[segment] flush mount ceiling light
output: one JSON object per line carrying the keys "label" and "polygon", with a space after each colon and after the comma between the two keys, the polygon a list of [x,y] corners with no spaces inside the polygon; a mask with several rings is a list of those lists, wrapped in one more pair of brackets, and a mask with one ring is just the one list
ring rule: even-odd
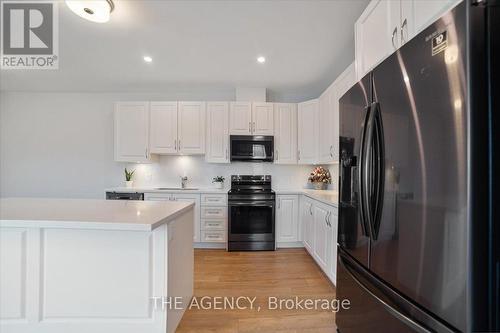
{"label": "flush mount ceiling light", "polygon": [[153,61],[152,57],[148,56],[144,56],[143,59],[146,63],[151,63]]}
{"label": "flush mount ceiling light", "polygon": [[102,23],[108,22],[110,18],[110,15],[114,8],[114,4],[112,0],[66,0],[67,6],[76,14],[83,18],[93,22]]}
{"label": "flush mount ceiling light", "polygon": [[260,63],[264,63],[266,62],[266,58],[264,56],[261,56],[257,57],[257,62]]}

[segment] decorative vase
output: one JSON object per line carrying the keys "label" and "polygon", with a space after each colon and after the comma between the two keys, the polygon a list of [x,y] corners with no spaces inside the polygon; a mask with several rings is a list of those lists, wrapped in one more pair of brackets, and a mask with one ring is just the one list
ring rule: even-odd
{"label": "decorative vase", "polygon": [[217,189],[223,189],[224,185],[223,187],[224,183],[222,182],[214,182],[216,190]]}
{"label": "decorative vase", "polygon": [[326,187],[326,183],[320,182],[314,182],[312,183],[313,185],[315,190],[324,190]]}
{"label": "decorative vase", "polygon": [[130,181],[125,181],[125,186],[128,188],[132,188],[133,186],[133,182],[132,180]]}

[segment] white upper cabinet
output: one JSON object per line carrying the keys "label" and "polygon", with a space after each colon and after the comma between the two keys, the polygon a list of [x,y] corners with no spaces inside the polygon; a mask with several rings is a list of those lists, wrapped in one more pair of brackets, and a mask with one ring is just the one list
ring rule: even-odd
{"label": "white upper cabinet", "polygon": [[178,102],[178,149],[181,154],[205,154],[205,129],[206,123],[205,118],[206,106],[205,102]]}
{"label": "white upper cabinet", "polygon": [[275,154],[274,163],[279,164],[297,164],[297,105],[288,103],[276,103],[274,106],[274,121],[275,133],[274,140]]}
{"label": "white upper cabinet", "polygon": [[356,71],[358,75],[358,79],[360,79],[377,64],[398,48],[399,34],[399,27],[400,5],[399,1],[385,0],[372,0],[355,24],[355,45]]}
{"label": "white upper cabinet", "polygon": [[252,127],[252,102],[230,102],[230,135],[250,135]]}
{"label": "white upper cabinet", "polygon": [[116,102],[114,112],[114,149],[115,161],[124,162],[150,162],[149,143],[149,102]]}
{"label": "white upper cabinet", "polygon": [[150,102],[150,147],[151,153],[160,154],[177,154],[177,102]]}
{"label": "white upper cabinet", "polygon": [[274,120],[273,103],[269,103],[261,102],[260,103],[254,102],[252,105],[252,135],[274,135]]}
{"label": "white upper cabinet", "polygon": [[299,241],[299,210],[298,206],[299,204],[299,200],[298,195],[278,195],[277,198],[276,224],[277,232],[277,242],[295,242]]}
{"label": "white upper cabinet", "polygon": [[379,63],[412,38],[448,10],[461,1],[459,0],[372,0],[355,24],[355,41],[356,75],[359,80]]}
{"label": "white upper cabinet", "polygon": [[319,98],[318,104],[319,108],[319,131],[318,162],[324,164],[332,163],[334,160],[333,150],[334,140],[334,133],[333,129],[335,120],[334,119],[333,100],[332,96],[335,95],[335,87],[333,83]]}
{"label": "white upper cabinet", "polygon": [[231,135],[274,135],[274,126],[273,105],[272,103],[258,102],[254,103],[248,102],[232,102],[230,105],[230,129],[229,131]]}
{"label": "white upper cabinet", "polygon": [[318,99],[308,101],[298,104],[298,164],[313,164],[318,162],[318,143],[319,139],[318,130]]}
{"label": "white upper cabinet", "polygon": [[229,102],[208,102],[207,105],[207,141],[205,158],[207,162],[214,163],[229,163]]}
{"label": "white upper cabinet", "polygon": [[342,96],[356,83],[355,67],[353,63],[337,78],[333,85],[333,89],[329,95],[330,99],[330,107],[332,108],[333,122],[332,120],[331,134],[328,138],[332,140],[332,162],[336,163],[339,162],[340,153],[339,142],[339,101]]}
{"label": "white upper cabinet", "polygon": [[413,22],[411,22],[413,29],[412,34],[410,38],[417,34],[438,18],[447,11],[454,7],[456,5],[462,1],[460,0],[413,0],[411,2],[412,6],[411,11],[408,15],[408,17],[411,17]]}

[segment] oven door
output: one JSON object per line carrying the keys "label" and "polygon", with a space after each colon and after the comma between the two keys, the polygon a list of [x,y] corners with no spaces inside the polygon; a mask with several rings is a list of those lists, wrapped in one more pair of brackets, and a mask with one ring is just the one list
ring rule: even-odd
{"label": "oven door", "polygon": [[275,229],[275,225],[274,221],[275,217],[275,206],[274,201],[252,201],[246,202],[242,201],[234,202],[229,201],[228,241],[239,242],[259,241],[264,242],[274,242]]}
{"label": "oven door", "polygon": [[274,144],[274,140],[272,136],[231,136],[230,141],[231,161],[240,161],[271,162],[273,161]]}

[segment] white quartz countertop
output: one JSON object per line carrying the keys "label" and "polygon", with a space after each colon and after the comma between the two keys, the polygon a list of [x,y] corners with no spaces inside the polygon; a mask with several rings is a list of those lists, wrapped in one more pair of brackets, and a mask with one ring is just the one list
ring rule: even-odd
{"label": "white quartz countertop", "polygon": [[127,230],[144,231],[150,231],[161,225],[173,220],[193,208],[194,203],[173,201],[164,202],[108,200],[76,199],[34,198],[5,198],[0,200],[0,227],[43,227],[89,229]]}
{"label": "white quartz countertop", "polygon": [[[118,187],[114,188],[109,188],[104,191],[109,192],[125,193],[127,192],[150,193],[214,193],[227,194],[228,189],[202,188],[181,190],[183,189],[170,189],[166,190],[162,189],[158,189],[158,187],[134,187],[130,188],[122,187]],[[282,189],[278,188],[273,190],[278,194],[295,194],[299,195],[302,194],[329,205],[338,206],[338,192],[333,190],[296,189]]]}
{"label": "white quartz countertop", "polygon": [[138,192],[139,193],[186,193],[190,194],[195,193],[214,193],[227,194],[229,189],[204,188],[189,188],[185,189],[177,188],[168,188],[168,186],[164,186],[168,189],[162,188],[160,190],[160,186],[155,187],[133,187],[129,188],[125,187],[119,187],[109,188],[105,189],[105,192],[130,193]]}
{"label": "white quartz countertop", "polygon": [[283,194],[281,195],[292,194],[301,194],[313,199],[324,203],[333,206],[338,207],[338,192],[334,190],[325,190],[303,189],[276,189],[275,191],[278,195]]}

